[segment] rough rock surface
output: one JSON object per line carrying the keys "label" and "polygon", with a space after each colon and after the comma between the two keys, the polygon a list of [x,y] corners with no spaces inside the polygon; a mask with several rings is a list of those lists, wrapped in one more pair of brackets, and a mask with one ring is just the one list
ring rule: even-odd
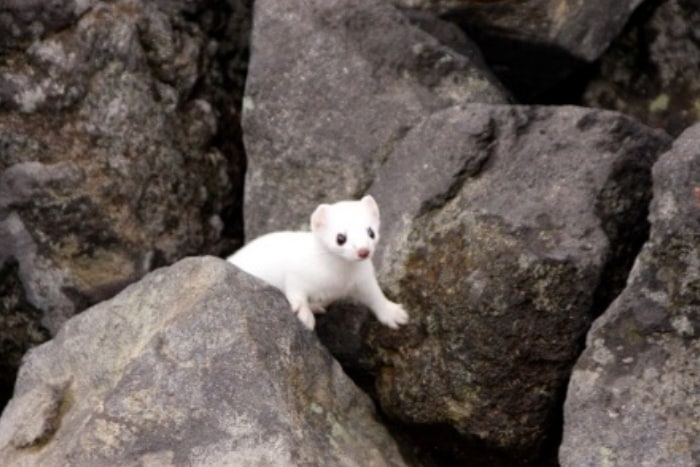
{"label": "rough rock surface", "polygon": [[651,126],[663,128],[674,136],[678,135],[687,127],[700,120],[700,81],[696,78],[700,65],[700,3],[696,0],[670,0],[666,1],[653,1],[644,6],[623,35],[613,43],[610,49],[602,58],[599,71],[587,87],[582,101],[585,105],[616,110],[632,115]]}
{"label": "rough rock surface", "polygon": [[480,29],[496,31],[500,34],[526,42],[545,44],[563,49],[572,55],[592,62],[602,53],[621,30],[629,17],[642,0],[597,0],[582,2],[567,0],[508,0],[496,2],[485,2],[477,0],[391,0],[394,4],[407,8],[431,10],[441,15],[462,18]]}
{"label": "rough rock surface", "polygon": [[651,234],[636,262],[626,288],[609,309],[595,323],[587,339],[587,348],[577,363],[570,383],[566,401],[564,438],[560,456],[562,466],[602,465],[670,466],[687,467],[700,465],[700,304],[700,198],[693,194],[700,184],[700,125],[695,125],[678,138],[669,152],[663,155],[654,167],[654,197],[650,212]]}
{"label": "rough rock surface", "polygon": [[31,350],[22,366],[15,395],[0,418],[0,465],[21,467],[55,465],[96,466],[293,466],[297,465],[404,466],[393,440],[374,418],[373,404],[346,376],[338,364],[290,312],[283,296],[217,258],[190,258],[151,273],[116,296],[70,320],[53,340]]}
{"label": "rough rock surface", "polygon": [[97,0],[53,0],[49,2],[41,0],[3,0],[0,4],[0,36],[4,38],[0,46],[0,55],[14,49],[21,49],[29,43],[40,38],[45,35],[52,33],[69,26],[81,15],[93,7]]}
{"label": "rough rock surface", "polygon": [[346,0],[279,1],[261,0],[255,3],[250,65],[243,110],[243,124],[248,161],[245,192],[245,226],[248,239],[273,230],[301,227],[318,203],[359,196],[371,183],[373,174],[408,130],[432,112],[456,103],[469,102],[502,103],[506,101],[505,94],[489,73],[480,68],[476,54],[462,55],[423,30],[426,24],[415,25],[392,6],[381,0],[357,2]]}
{"label": "rough rock surface", "polygon": [[395,4],[406,8],[432,11],[460,25],[481,47],[491,68],[517,96],[527,99],[553,85],[583,63],[589,63],[599,58],[619,33],[642,0],[508,0],[500,1],[460,0],[391,0]]}
{"label": "rough rock surface", "polygon": [[242,175],[235,166],[242,153],[236,151],[235,137],[222,136],[221,125],[230,117],[223,108],[234,103],[212,89],[228,82],[220,69],[225,61],[213,36],[218,32],[207,15],[214,2],[200,7],[193,2],[148,2],[122,0],[113,2],[65,1],[0,2],[0,31],[4,41],[0,53],[0,286],[5,292],[0,300],[0,358],[4,379],[12,377],[22,351],[57,330],[71,315],[113,294],[153,268],[196,252],[214,252],[228,240],[222,230],[228,209],[240,202]]}
{"label": "rough rock surface", "polygon": [[[650,197],[650,168],[657,155],[669,144],[670,137],[616,113],[569,107],[522,107],[473,104],[437,112],[409,132],[381,169],[370,191],[378,199],[383,215],[382,246],[375,259],[386,291],[409,308],[411,323],[395,333],[374,325],[368,327],[367,346],[347,338],[350,350],[337,349],[345,362],[377,373],[376,390],[383,409],[397,419],[413,425],[446,426],[455,429],[463,439],[463,463],[481,457],[484,465],[509,465],[513,462],[536,462],[542,442],[553,432],[569,373],[581,349],[580,344],[594,316],[621,290],[631,263],[646,234],[646,207]],[[348,325],[329,330],[326,324],[319,326],[326,342],[338,342],[343,329],[363,330],[351,317]]]}

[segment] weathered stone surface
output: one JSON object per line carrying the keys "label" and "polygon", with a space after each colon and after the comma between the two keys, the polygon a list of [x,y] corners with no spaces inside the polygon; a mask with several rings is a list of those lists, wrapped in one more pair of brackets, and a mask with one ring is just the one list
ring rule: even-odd
{"label": "weathered stone surface", "polygon": [[219,51],[211,15],[217,3],[120,0],[115,2],[57,1],[4,2],[0,4],[0,29],[18,41],[0,49],[0,233],[0,285],[12,299],[0,300],[0,366],[16,369],[17,354],[59,328],[71,315],[113,294],[153,268],[198,252],[216,252],[235,243],[222,228],[232,206],[240,204],[242,173],[240,137],[221,124],[229,124],[234,100],[215,89],[226,84],[229,97],[237,93],[221,69],[227,62]]}
{"label": "weathered stone surface", "polygon": [[444,16],[457,17],[476,29],[487,30],[525,42],[544,44],[563,49],[572,55],[592,62],[599,56],[622,29],[626,21],[642,0],[595,0],[586,2],[545,0],[509,0],[497,2],[488,2],[469,0],[391,0],[394,4],[407,8],[430,10]]}
{"label": "weathered stone surface", "polygon": [[[650,168],[658,153],[669,144],[669,137],[615,113],[571,107],[514,107],[471,104],[438,112],[408,132],[380,170],[370,191],[380,203],[383,217],[383,244],[375,259],[386,290],[407,307],[412,321],[398,333],[370,325],[366,345],[359,346],[351,340],[351,350],[341,354],[344,361],[377,374],[376,388],[383,410],[405,423],[430,426],[447,425],[461,434],[467,458],[491,459],[482,465],[510,465],[514,462],[536,462],[542,443],[557,432],[555,424],[569,373],[580,351],[581,340],[596,313],[621,289],[635,253],[645,237],[646,208],[650,195]],[[335,342],[344,325],[331,330],[319,322],[325,341]],[[351,320],[350,329],[363,329]]]}
{"label": "weathered stone surface", "polygon": [[700,125],[695,125],[678,138],[670,151],[663,155],[654,167],[654,197],[650,212],[651,236],[636,261],[625,290],[596,322],[588,336],[586,349],[576,365],[569,387],[565,409],[565,426],[560,458],[562,466],[601,465],[675,466],[690,467],[700,464],[700,286],[700,202],[693,194],[694,188],[700,187]]}
{"label": "weathered stone surface", "polygon": [[0,45],[0,54],[15,48],[20,48],[33,40],[39,40],[42,36],[69,26],[81,15],[91,8],[97,0],[0,0],[0,35],[3,39]]}
{"label": "weathered stone surface", "polygon": [[591,62],[599,58],[622,29],[631,15],[643,0],[591,0],[587,1],[561,0],[509,0],[494,2],[471,0],[390,0],[395,4],[406,8],[432,11],[460,25],[482,48],[489,64],[506,85],[521,98],[530,99],[554,85],[581,64]]}
{"label": "weathered stone surface", "polygon": [[372,181],[372,176],[410,128],[435,111],[456,103],[469,102],[503,103],[506,99],[500,87],[478,63],[477,54],[463,55],[437,40],[384,1],[374,0],[359,2],[344,0],[285,1],[261,0],[255,3],[252,51],[243,112],[243,123],[248,161],[245,203],[246,234],[250,239],[268,231],[301,227],[319,202],[355,197],[364,192]]}
{"label": "weathered stone surface", "polygon": [[678,135],[687,127],[700,120],[700,81],[696,78],[700,65],[700,3],[696,0],[669,0],[650,2],[644,6],[623,35],[613,43],[610,49],[602,58],[599,70],[586,89],[583,99],[584,105],[617,110],[633,116],[651,126],[663,128],[674,136]]}
{"label": "weathered stone surface", "polygon": [[30,351],[20,371],[16,393],[0,419],[0,464],[20,467],[56,465],[93,466],[279,466],[311,465],[404,466],[393,440],[375,420],[372,402],[350,381],[330,355],[290,312],[283,296],[217,258],[190,258],[151,273],[116,296],[69,320],[54,339]]}

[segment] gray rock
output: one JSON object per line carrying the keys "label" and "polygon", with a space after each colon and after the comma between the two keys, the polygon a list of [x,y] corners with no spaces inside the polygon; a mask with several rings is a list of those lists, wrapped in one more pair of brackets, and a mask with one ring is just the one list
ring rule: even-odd
{"label": "gray rock", "polygon": [[593,0],[576,2],[555,0],[507,0],[495,2],[488,2],[473,0],[390,0],[394,5],[414,10],[431,11],[461,26],[481,47],[491,67],[515,95],[525,102],[539,102],[540,94],[552,88],[580,66],[598,59],[621,31],[642,0]]}
{"label": "gray rock", "polygon": [[435,111],[457,103],[470,102],[502,103],[507,100],[501,88],[479,64],[476,55],[462,55],[427,33],[386,2],[374,0],[359,3],[347,0],[285,1],[261,0],[255,3],[252,51],[243,109],[243,129],[249,163],[245,191],[245,214],[246,236],[252,238],[269,231],[302,227],[317,204],[360,196],[372,182],[373,175],[411,127]]}
{"label": "gray rock", "polygon": [[404,466],[393,440],[376,421],[372,402],[350,381],[330,355],[290,312],[283,296],[217,258],[190,258],[151,273],[116,296],[69,320],[54,339],[30,351],[20,371],[15,395],[0,418],[0,464],[20,467],[70,464],[74,466],[225,466],[293,466],[297,465]]}
{"label": "gray rock", "polygon": [[0,0],[0,36],[4,38],[0,46],[0,54],[14,48],[20,48],[33,40],[71,25],[77,18],[88,10],[95,4],[97,0]]}
{"label": "gray rock", "polygon": [[650,2],[642,8],[644,14],[637,17],[619,39],[615,41],[602,58],[599,70],[587,86],[582,101],[584,105],[615,110],[634,116],[648,125],[663,128],[674,136],[678,136],[683,130],[700,120],[700,114],[697,109],[700,101],[700,83],[695,77],[700,66],[700,4],[695,0],[670,0],[662,2]]}
{"label": "gray rock", "polygon": [[[370,325],[364,347],[350,341],[351,350],[341,354],[344,361],[377,374],[376,389],[383,410],[408,425],[450,426],[461,435],[468,458],[490,455],[503,459],[497,465],[536,461],[543,442],[557,431],[554,421],[559,411],[566,382],[590,322],[621,288],[634,256],[634,244],[640,246],[646,233],[644,218],[650,195],[650,169],[658,153],[668,146],[670,138],[621,115],[572,107],[516,107],[473,104],[439,111],[408,132],[380,170],[370,191],[380,203],[383,217],[383,245],[375,258],[383,285],[391,298],[406,305],[412,321],[397,333]],[[321,324],[326,342],[339,342],[344,325],[330,331]],[[351,321],[347,328],[363,329]]]}
{"label": "gray rock", "polygon": [[[111,296],[152,269],[192,253],[218,252],[228,240],[223,231],[226,210],[240,202],[240,182],[231,137],[221,136],[220,109],[223,105],[210,82],[220,66],[217,45],[210,37],[207,22],[192,19],[205,14],[191,2],[149,2],[122,0],[114,2],[0,2],[0,18],[35,25],[47,23],[35,36],[19,27],[17,49],[0,50],[0,173],[0,284],[10,299],[0,300],[0,379],[10,378],[16,369],[17,355],[49,334],[55,334],[65,320],[90,305]],[[65,13],[65,22],[53,21],[53,14]]]}
{"label": "gray rock", "polygon": [[700,125],[695,125],[682,134],[675,142],[672,149],[661,157],[654,167],[654,197],[651,207],[651,235],[637,259],[625,290],[595,323],[587,339],[587,348],[575,366],[566,399],[564,438],[560,453],[561,465],[566,466],[598,465],[671,466],[688,467],[700,465],[700,338],[700,200],[693,195],[694,188],[700,188]]}
{"label": "gray rock", "polygon": [[426,10],[466,22],[472,27],[491,31],[518,41],[536,43],[560,48],[572,55],[591,62],[598,58],[620,31],[631,14],[643,0],[596,0],[584,2],[562,2],[555,0],[509,0],[493,3],[480,1],[426,0],[390,0],[393,4],[406,8]]}

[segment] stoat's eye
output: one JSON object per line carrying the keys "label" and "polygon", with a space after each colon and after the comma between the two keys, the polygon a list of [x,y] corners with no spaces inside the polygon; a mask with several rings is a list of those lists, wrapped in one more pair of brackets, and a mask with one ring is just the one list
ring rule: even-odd
{"label": "stoat's eye", "polygon": [[367,229],[368,236],[372,239],[376,238],[375,237],[375,233],[374,231],[371,227]]}
{"label": "stoat's eye", "polygon": [[341,246],[345,244],[347,240],[347,238],[345,234],[339,233],[336,238],[336,241],[339,246]]}

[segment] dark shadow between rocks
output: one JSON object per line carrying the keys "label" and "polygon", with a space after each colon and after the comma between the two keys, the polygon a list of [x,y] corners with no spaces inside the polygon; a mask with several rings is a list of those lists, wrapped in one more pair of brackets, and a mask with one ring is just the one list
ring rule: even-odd
{"label": "dark shadow between rocks", "polygon": [[49,339],[49,333],[41,324],[41,312],[30,304],[26,299],[26,295],[19,276],[19,269],[17,261],[11,260],[6,262],[0,270],[0,331],[0,353],[3,357],[0,363],[0,413],[12,396],[18,370],[23,356],[28,349]]}
{"label": "dark shadow between rocks", "polygon": [[[209,7],[192,16],[191,20],[199,24],[207,31],[211,40],[216,43],[217,50],[210,65],[209,71],[194,87],[193,94],[212,103],[217,119],[217,130],[211,142],[211,146],[218,149],[229,161],[227,174],[232,183],[233,191],[228,198],[228,203],[221,208],[222,236],[217,245],[210,245],[210,249],[204,253],[222,256],[242,246],[244,237],[243,212],[244,182],[247,163],[241,125],[243,96],[250,52],[250,36],[252,25],[253,0],[213,0],[208,3]],[[213,206],[208,211],[215,211]]]}
{"label": "dark shadow between rocks", "polygon": [[[551,434],[543,443],[540,456],[524,463],[521,459],[494,446],[490,446],[481,439],[469,439],[447,424],[408,424],[394,418],[384,412],[379,404],[375,386],[376,375],[371,371],[373,356],[367,343],[368,336],[374,326],[380,326],[374,320],[370,310],[364,306],[348,302],[339,302],[330,306],[327,313],[316,315],[316,333],[321,341],[331,353],[354,383],[374,400],[378,417],[397,442],[404,459],[411,465],[423,467],[445,467],[458,466],[481,467],[507,467],[511,466],[534,467],[557,467],[557,448],[561,439],[561,430]],[[558,410],[553,416],[558,427],[563,425],[562,412]],[[562,406],[564,398],[562,394]]]}
{"label": "dark shadow between rocks", "polygon": [[[445,15],[444,19],[458,25],[479,47],[488,66],[520,104],[549,104],[572,103],[579,99],[587,82],[585,77],[590,66],[586,62],[571,55],[563,49],[549,45],[532,42],[526,42],[508,37],[505,31],[494,28],[484,28],[465,22],[463,13],[457,12],[451,15]],[[564,88],[564,82],[568,88]]]}

